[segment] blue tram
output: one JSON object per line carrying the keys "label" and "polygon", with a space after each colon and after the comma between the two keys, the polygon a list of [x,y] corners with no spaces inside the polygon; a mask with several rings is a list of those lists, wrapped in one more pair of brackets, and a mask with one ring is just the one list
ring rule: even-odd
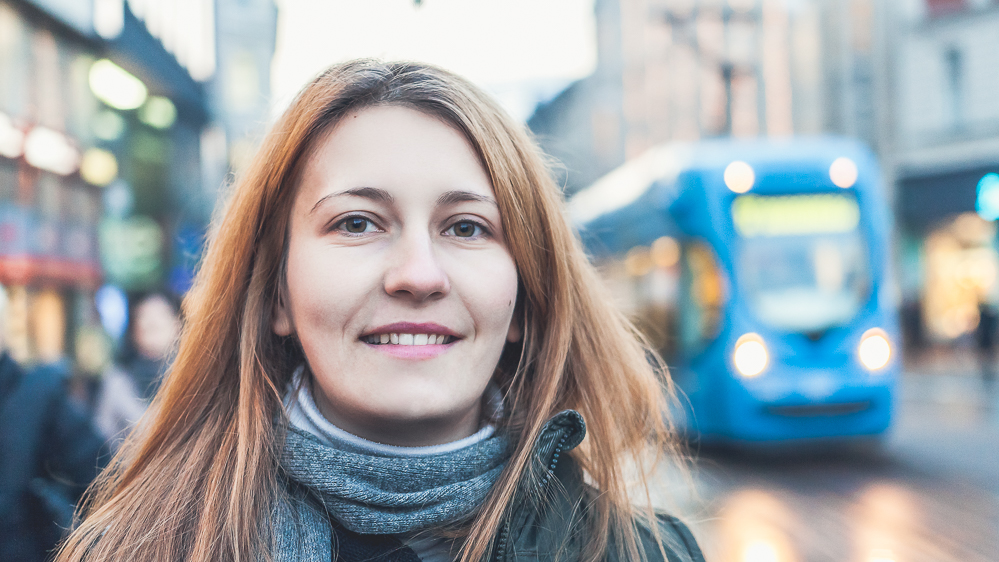
{"label": "blue tram", "polygon": [[723,140],[657,146],[576,194],[569,202],[569,213],[614,295],[665,358],[686,406],[680,418],[681,428],[706,440],[765,442],[881,435],[891,424],[894,388],[900,370],[897,297],[890,266],[891,219],[876,159],[861,143],[842,138],[819,137],[748,141]]}

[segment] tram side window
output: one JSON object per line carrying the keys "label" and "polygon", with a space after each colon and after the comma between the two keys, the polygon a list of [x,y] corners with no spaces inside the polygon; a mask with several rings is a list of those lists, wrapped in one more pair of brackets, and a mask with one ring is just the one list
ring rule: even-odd
{"label": "tram side window", "polygon": [[709,245],[701,241],[692,241],[683,247],[683,258],[680,332],[684,355],[689,357],[702,351],[713,340],[718,336],[721,328],[722,310],[725,300],[724,288],[721,271],[716,256]]}
{"label": "tram side window", "polygon": [[619,309],[629,317],[646,337],[649,343],[670,366],[675,363],[679,344],[676,326],[678,313],[677,306],[680,279],[680,245],[673,237],[662,236],[648,246],[638,245],[631,248],[624,254],[599,264],[599,268],[612,297]]}

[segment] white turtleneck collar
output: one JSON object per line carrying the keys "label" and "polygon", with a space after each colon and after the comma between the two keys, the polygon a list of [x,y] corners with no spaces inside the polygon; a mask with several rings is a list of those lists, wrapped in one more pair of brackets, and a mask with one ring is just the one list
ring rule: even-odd
{"label": "white turtleneck collar", "polygon": [[414,447],[396,446],[374,442],[348,432],[334,425],[321,414],[312,395],[310,385],[301,380],[304,373],[304,365],[295,370],[292,382],[284,399],[285,406],[291,425],[309,433],[320,439],[323,443],[356,453],[406,457],[435,455],[454,451],[484,441],[493,435],[496,429],[494,423],[502,416],[503,406],[501,393],[493,383],[486,388],[485,418],[490,421],[474,434],[459,440],[438,445]]}

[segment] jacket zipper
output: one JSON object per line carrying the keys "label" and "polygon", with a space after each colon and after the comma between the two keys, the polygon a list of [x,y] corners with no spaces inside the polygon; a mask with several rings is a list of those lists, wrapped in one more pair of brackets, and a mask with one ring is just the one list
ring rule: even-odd
{"label": "jacket zipper", "polygon": [[[572,433],[571,431],[564,434],[555,448],[545,477],[542,479],[539,492],[544,493],[553,475],[566,441]],[[505,556],[510,532],[510,520],[508,517],[503,525],[493,558],[493,562],[501,562]]]}

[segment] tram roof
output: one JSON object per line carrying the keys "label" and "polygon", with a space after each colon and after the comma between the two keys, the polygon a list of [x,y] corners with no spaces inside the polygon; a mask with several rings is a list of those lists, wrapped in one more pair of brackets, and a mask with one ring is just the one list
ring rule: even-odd
{"label": "tram roof", "polygon": [[723,169],[734,160],[742,160],[754,166],[795,162],[800,165],[828,166],[832,160],[841,156],[851,157],[862,170],[872,157],[864,145],[857,140],[832,136],[815,136],[749,140],[719,139],[687,143],[668,143],[656,146],[612,171],[572,197],[568,204],[569,217],[576,226],[583,226],[600,217],[623,209],[655,191],[669,187],[681,172],[695,170],[707,171]]}

